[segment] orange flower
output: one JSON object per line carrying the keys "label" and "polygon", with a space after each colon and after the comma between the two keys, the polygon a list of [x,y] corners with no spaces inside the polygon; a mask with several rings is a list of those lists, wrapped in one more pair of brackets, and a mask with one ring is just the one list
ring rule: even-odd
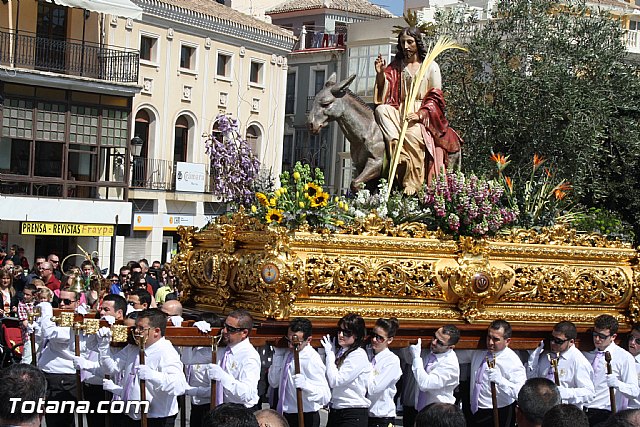
{"label": "orange flower", "polygon": [[555,192],[554,193],[556,200],[562,200],[566,197],[567,193],[557,189],[553,191]]}
{"label": "orange flower", "polygon": [[536,169],[542,164],[546,161],[546,159],[536,153],[533,158],[533,166],[534,170]]}
{"label": "orange flower", "polygon": [[572,187],[569,182],[562,182],[555,187],[553,191],[554,197],[555,195],[556,200],[561,200],[565,198],[567,194],[567,192],[571,190],[573,188]]}
{"label": "orange flower", "polygon": [[509,163],[509,156],[503,156],[502,154],[498,153],[492,153],[490,159],[495,162],[498,170],[500,172],[506,168],[506,167]]}
{"label": "orange flower", "polygon": [[511,194],[513,191],[513,183],[511,178],[506,176],[505,175],[504,179],[508,189]]}

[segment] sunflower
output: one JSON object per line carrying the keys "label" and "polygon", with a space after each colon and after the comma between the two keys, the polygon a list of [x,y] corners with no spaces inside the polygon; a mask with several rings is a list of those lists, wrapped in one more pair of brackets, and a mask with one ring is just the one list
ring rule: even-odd
{"label": "sunflower", "polygon": [[265,217],[266,220],[269,225],[272,222],[276,222],[279,224],[281,223],[284,217],[283,218],[283,213],[281,210],[275,209],[270,209],[267,213]]}
{"label": "sunflower", "polygon": [[261,205],[265,207],[268,207],[269,205],[269,201],[267,196],[263,193],[258,192],[257,194],[256,192],[256,197]]}
{"label": "sunflower", "polygon": [[306,183],[304,187],[305,195],[308,199],[313,200],[316,196],[316,195],[321,193],[323,192],[321,187],[314,183]]}
{"label": "sunflower", "polygon": [[319,207],[323,207],[327,206],[330,196],[329,194],[321,191],[312,199],[311,200],[311,207],[315,208]]}

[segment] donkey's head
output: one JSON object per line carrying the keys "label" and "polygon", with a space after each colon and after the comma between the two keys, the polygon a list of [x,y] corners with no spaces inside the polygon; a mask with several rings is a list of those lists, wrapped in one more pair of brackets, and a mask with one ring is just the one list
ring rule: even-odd
{"label": "donkey's head", "polygon": [[307,121],[309,130],[313,133],[316,134],[331,121],[339,119],[345,111],[344,96],[347,92],[347,88],[355,78],[355,74],[336,84],[336,74],[334,71],[326,82],[324,86],[316,95],[314,99],[312,108],[309,113]]}

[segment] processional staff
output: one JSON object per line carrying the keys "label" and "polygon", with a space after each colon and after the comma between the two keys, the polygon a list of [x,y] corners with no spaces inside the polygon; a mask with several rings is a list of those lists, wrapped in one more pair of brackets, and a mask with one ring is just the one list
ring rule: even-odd
{"label": "processional staff", "polygon": [[[76,321],[73,325],[74,336],[75,342],[75,356],[79,358],[81,354],[80,343],[80,332],[83,328],[82,324]],[[76,367],[76,386],[77,390],[76,395],[78,401],[83,401],[83,388],[82,383],[81,372],[80,367]],[[83,425],[83,414],[77,413],[77,426],[82,427]]]}
{"label": "processional staff", "polygon": [[[292,344],[293,342],[294,366],[295,373],[296,375],[300,374],[300,369],[299,348],[301,343],[299,338],[297,335],[293,335]],[[302,388],[296,388],[297,405],[298,413],[298,423],[299,427],[304,427],[304,408],[303,403]],[[288,373],[283,373],[284,376]]]}
{"label": "processional staff", "polygon": [[[139,348],[139,363],[141,366],[145,364],[145,351],[146,337],[144,334],[145,333],[137,335],[137,340]],[[140,389],[140,401],[146,401],[146,381],[143,379],[139,379]],[[141,415],[141,427],[147,427],[147,414],[144,410]]]}
{"label": "processional staff", "polygon": [[550,353],[548,353],[547,356],[551,367],[552,367],[554,375],[554,381],[556,385],[556,386],[560,386],[558,367],[560,353],[556,353],[556,357],[552,358]]}
{"label": "processional staff", "polygon": [[[611,411],[614,415],[617,411],[616,407],[615,388],[613,387],[609,387],[610,401]],[[607,374],[610,375],[612,374],[611,355],[609,351],[605,351],[604,354],[607,370]]]}
{"label": "processional staff", "polygon": [[[499,412],[497,400],[497,391],[495,382],[491,381],[490,384],[491,388],[491,392],[493,413],[493,417],[494,427],[500,427],[499,418]],[[488,369],[494,369],[496,361],[495,360],[495,354],[491,353],[492,358],[490,360],[489,356],[486,357],[486,361]]]}
{"label": "processional staff", "polygon": [[[212,364],[217,364],[217,349],[220,342],[222,338],[222,333],[221,330],[219,334],[211,337]],[[215,379],[211,379],[210,388],[211,386],[211,396],[210,409],[216,408],[217,396],[217,383]]]}
{"label": "processional staff", "polygon": [[[31,364],[37,368],[36,339],[36,334],[33,327],[29,335],[30,335],[30,344],[32,357]],[[34,321],[41,316],[41,311],[40,307],[35,307],[33,312],[27,314],[28,322],[29,324],[33,324]]]}

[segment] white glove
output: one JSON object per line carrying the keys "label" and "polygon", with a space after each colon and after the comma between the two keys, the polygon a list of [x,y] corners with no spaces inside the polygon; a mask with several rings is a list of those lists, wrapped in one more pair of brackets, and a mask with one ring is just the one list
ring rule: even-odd
{"label": "white glove", "polygon": [[504,378],[503,377],[500,370],[496,368],[489,368],[487,370],[489,378],[490,381],[493,382],[497,385],[501,384]]}
{"label": "white glove", "polygon": [[77,370],[90,370],[99,367],[99,363],[97,361],[95,362],[90,361],[80,356],[73,356],[73,360],[74,368]]}
{"label": "white glove", "polygon": [[607,374],[607,383],[608,387],[619,389],[621,384],[621,382],[616,376],[616,374]]}
{"label": "white glove", "polygon": [[567,387],[559,386],[558,385],[558,389],[560,393],[560,395],[562,400],[568,400],[574,397],[574,395],[571,389]]}
{"label": "white glove", "polygon": [[180,316],[170,316],[169,319],[172,324],[176,327],[180,327],[184,319]]}
{"label": "white glove", "polygon": [[207,333],[211,331],[211,326],[208,322],[204,321],[197,321],[199,322],[195,322],[193,326],[194,326],[198,328],[200,332],[205,333]]}
{"label": "white glove", "polygon": [[123,387],[116,385],[112,380],[108,379],[103,379],[103,390],[108,391],[115,395],[120,396],[122,396],[123,392]]}
{"label": "white glove", "polygon": [[87,315],[88,313],[88,311],[84,305],[79,305],[76,310],[77,313],[83,315]]}
{"label": "white glove", "polygon": [[417,344],[408,346],[412,355],[412,359],[414,360],[421,357],[421,338],[418,338]]}
{"label": "white glove", "polygon": [[98,347],[99,350],[109,350],[110,343],[112,335],[111,329],[106,327],[100,327],[96,335],[97,339]]}
{"label": "white glove", "polygon": [[108,315],[106,315],[101,318],[106,321],[110,326],[114,324],[115,324],[116,320],[114,316]]}
{"label": "white glove", "polygon": [[208,366],[207,373],[210,380],[214,380],[220,382],[224,388],[228,388],[227,386],[233,381],[233,377],[225,371],[217,364],[209,364]]}
{"label": "white glove", "polygon": [[33,323],[28,323],[26,329],[26,333],[29,335],[33,333],[38,334],[41,330],[41,328],[39,324],[35,322]]}
{"label": "white glove", "polygon": [[154,369],[147,365],[141,365],[137,367],[137,374],[139,379],[158,383],[162,382],[163,378],[164,378],[162,374]]}
{"label": "white glove", "polygon": [[295,374],[293,377],[293,382],[296,388],[298,388],[302,390],[309,390],[309,386],[307,380],[307,378],[303,375],[305,374]]}
{"label": "white glove", "polygon": [[332,341],[330,335],[327,335],[321,338],[321,344],[323,347],[327,355],[330,353],[334,353],[334,349]]}
{"label": "white glove", "polygon": [[537,370],[538,365],[540,356],[544,349],[544,340],[541,340],[537,348],[533,351],[529,357],[528,362],[528,367],[530,371],[534,371]]}

